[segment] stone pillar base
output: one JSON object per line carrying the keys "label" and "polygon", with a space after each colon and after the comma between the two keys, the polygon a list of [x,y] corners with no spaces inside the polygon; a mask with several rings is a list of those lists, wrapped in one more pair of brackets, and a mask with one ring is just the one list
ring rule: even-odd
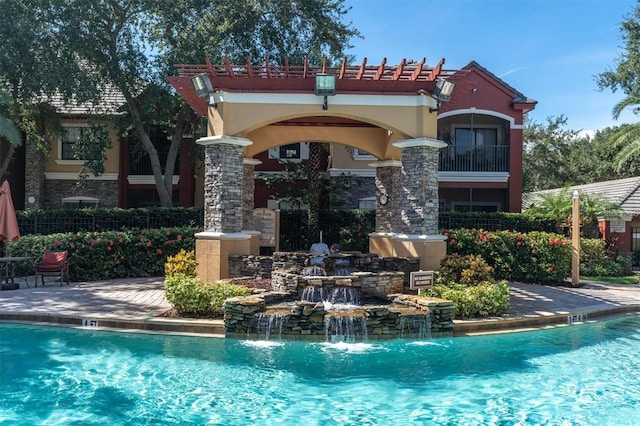
{"label": "stone pillar base", "polygon": [[369,235],[370,239],[369,252],[378,254],[381,257],[410,257],[419,258],[419,265],[421,270],[435,270],[439,269],[441,260],[446,256],[446,241],[447,237],[438,234],[434,235],[413,235],[389,233],[373,233]]}
{"label": "stone pillar base", "polygon": [[195,252],[197,265],[196,270],[196,276],[203,282],[214,282],[222,279],[229,278],[229,268],[228,255],[246,255],[250,254],[252,234],[244,233],[232,233],[202,232],[195,234],[196,239]]}

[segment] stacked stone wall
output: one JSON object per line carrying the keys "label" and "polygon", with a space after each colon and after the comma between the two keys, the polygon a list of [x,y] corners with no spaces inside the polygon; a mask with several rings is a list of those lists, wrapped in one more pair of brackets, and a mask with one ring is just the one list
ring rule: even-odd
{"label": "stacked stone wall", "polygon": [[[270,278],[272,271],[280,270],[299,273],[309,264],[309,254],[300,252],[277,252],[270,256],[240,255],[229,255],[229,273],[231,278],[249,277],[260,278]],[[358,272],[365,272],[378,273],[386,271],[403,272],[403,281],[406,288],[409,284],[410,273],[419,270],[419,258],[405,258],[395,257],[381,258],[375,254],[350,253],[326,256],[322,260],[321,265],[329,276],[333,275],[338,267],[335,262],[348,260],[348,266]]]}
{"label": "stacked stone wall", "polygon": [[86,180],[84,188],[80,188],[76,185],[77,181],[73,180],[44,180],[44,186],[43,207],[47,209],[56,209],[62,207],[61,202],[63,198],[78,196],[83,196],[100,199],[99,207],[118,207],[118,182],[115,180]]}
{"label": "stacked stone wall", "polygon": [[[281,338],[290,339],[309,339],[322,340],[326,339],[325,318],[329,315],[346,315],[332,311],[328,311],[323,303],[297,301],[297,292],[272,291],[245,297],[237,297],[226,300],[224,304],[225,320],[225,335],[229,337],[244,337],[251,336],[251,328],[256,315],[263,314],[279,315],[282,320]],[[432,337],[452,336],[453,330],[453,319],[454,307],[452,302],[441,299],[414,296],[410,299],[396,297],[393,304],[365,305],[352,311],[348,311],[347,315],[360,315],[366,317],[367,336],[371,339],[385,339],[403,337],[411,338],[416,336],[403,334],[401,317],[405,316],[428,315],[430,319]]]}

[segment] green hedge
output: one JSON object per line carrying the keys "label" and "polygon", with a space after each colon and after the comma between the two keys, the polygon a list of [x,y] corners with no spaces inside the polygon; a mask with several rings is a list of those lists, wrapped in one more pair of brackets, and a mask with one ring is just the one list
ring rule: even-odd
{"label": "green hedge", "polygon": [[[188,227],[147,230],[63,233],[44,235],[26,235],[16,242],[9,242],[8,249],[12,256],[32,256],[39,260],[45,251],[68,251],[70,276],[72,281],[90,281],[128,277],[163,276],[167,257],[175,255],[182,249],[189,251],[195,248],[195,228]],[[32,273],[26,270],[22,273]]]}
{"label": "green hedge", "polygon": [[510,298],[509,294],[510,288],[505,280],[495,283],[489,282],[485,282],[474,285],[469,285],[457,283],[451,283],[447,285],[437,285],[420,293],[429,296],[450,300],[455,304],[455,318],[472,318],[494,316],[500,316],[509,313],[510,309]]}
{"label": "green hedge", "polygon": [[563,236],[555,233],[539,232],[522,233],[510,231],[500,231],[492,232],[476,229],[447,230],[444,234],[448,236],[447,245],[447,254],[472,255],[480,255],[493,267],[495,278],[516,281],[540,283],[560,283],[567,277],[571,275],[571,243]]}
{"label": "green hedge", "polygon": [[230,283],[221,282],[213,283],[201,283],[198,278],[179,273],[170,275],[165,278],[166,296],[167,300],[172,304],[177,313],[201,317],[206,316],[218,316],[222,315],[222,307],[225,300],[232,297],[241,296],[247,296],[251,294],[252,290],[246,287]]}

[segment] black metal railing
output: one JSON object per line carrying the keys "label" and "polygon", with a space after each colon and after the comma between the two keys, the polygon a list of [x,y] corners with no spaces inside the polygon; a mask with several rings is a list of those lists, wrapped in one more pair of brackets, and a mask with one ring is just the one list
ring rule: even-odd
{"label": "black metal railing", "polygon": [[133,228],[150,229],[165,227],[173,227],[188,226],[201,228],[203,224],[203,212],[201,208],[173,208],[169,209],[153,208],[122,210],[116,209],[46,210],[23,212],[18,212],[17,219],[21,235],[36,234],[46,234],[70,232],[86,232],[129,229]]}
{"label": "black metal railing", "polygon": [[452,145],[444,148],[440,151],[439,167],[439,171],[448,172],[505,172],[509,171],[509,150],[507,145],[467,146],[460,146]]}
{"label": "black metal railing", "polygon": [[[138,158],[134,156],[130,157],[129,168],[128,175],[151,175],[153,174],[150,157],[146,154]],[[164,172],[164,169],[168,154],[169,153],[160,151],[158,153],[159,160]],[[178,156],[175,164],[174,175],[179,175],[180,169],[180,157]]]}

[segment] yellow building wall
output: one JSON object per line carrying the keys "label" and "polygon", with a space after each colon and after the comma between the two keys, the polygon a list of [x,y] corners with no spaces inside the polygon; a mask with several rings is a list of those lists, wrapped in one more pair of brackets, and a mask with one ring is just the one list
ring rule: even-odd
{"label": "yellow building wall", "polygon": [[[51,150],[45,161],[45,172],[78,173],[84,161],[76,160],[66,160],[60,161],[61,143],[60,138],[51,144]],[[106,153],[105,173],[119,173],[119,168],[120,138],[117,129],[109,122],[95,122],[98,124],[103,124],[106,126],[112,146]],[[84,126],[88,123],[85,119],[66,119],[61,121],[61,125],[80,126]]]}
{"label": "yellow building wall", "polygon": [[[209,136],[227,135],[248,138],[253,144],[245,148],[245,157],[251,157],[270,148],[288,143],[303,141],[321,141],[341,143],[369,152],[381,160],[400,160],[401,150],[390,145],[396,141],[421,137],[437,138],[437,116],[419,96],[408,96],[398,97],[398,104],[366,105],[355,103],[353,105],[329,103],[329,110],[322,110],[320,104],[269,103],[249,102],[255,94],[247,94],[247,100],[243,102],[224,101],[209,109]],[[279,126],[273,124],[297,118],[330,116],[350,119],[374,125],[378,127],[308,126]],[[366,100],[366,94],[354,99]]]}

